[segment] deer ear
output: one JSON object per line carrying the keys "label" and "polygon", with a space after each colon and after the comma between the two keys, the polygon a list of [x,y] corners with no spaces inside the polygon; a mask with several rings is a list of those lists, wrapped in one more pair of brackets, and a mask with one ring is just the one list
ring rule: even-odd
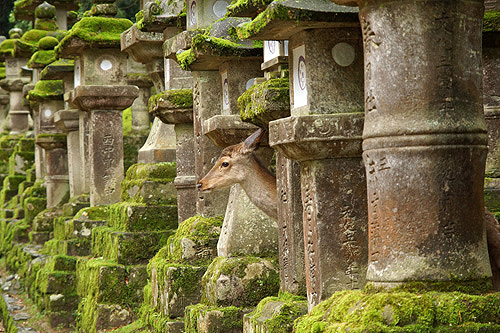
{"label": "deer ear", "polygon": [[242,145],[245,151],[254,151],[258,149],[260,145],[262,139],[265,133],[265,131],[260,128],[258,130],[245,139],[245,140]]}

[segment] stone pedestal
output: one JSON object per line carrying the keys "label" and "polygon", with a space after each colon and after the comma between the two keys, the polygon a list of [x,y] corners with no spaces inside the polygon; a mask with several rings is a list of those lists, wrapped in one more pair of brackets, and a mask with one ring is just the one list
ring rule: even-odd
{"label": "stone pedestal", "polygon": [[59,110],[54,117],[54,123],[60,130],[66,133],[67,137],[68,172],[69,176],[69,185],[70,197],[74,197],[84,193],[84,186],[83,188],[84,178],[81,177],[80,170],[82,166],[86,162],[82,162],[80,154],[79,119],[79,110]]}
{"label": "stone pedestal", "polygon": [[120,201],[120,183],[124,176],[123,163],[123,143],[121,111],[131,105],[134,99],[138,96],[139,90],[136,86],[97,86],[87,85],[74,88],[72,103],[77,104],[80,110],[89,111],[89,153],[90,175],[90,198],[91,206],[110,204]]}
{"label": "stone pedestal", "polygon": [[[363,136],[363,155],[367,174],[369,227],[369,262],[367,279],[377,286],[389,287],[408,281],[449,282],[481,280],[491,275],[485,238],[483,184],[487,137],[483,113],[482,92],[481,52],[470,52],[465,50],[481,50],[483,1],[433,1],[424,3],[419,1],[367,1],[360,10],[365,52],[365,107],[366,115]],[[408,18],[421,24],[408,24]]]}
{"label": "stone pedestal", "polygon": [[0,131],[1,133],[4,129],[4,128],[6,121],[9,108],[9,96],[8,92],[1,88],[0,89]]}
{"label": "stone pedestal", "polygon": [[36,137],[36,144],[45,149],[45,179],[47,195],[47,208],[50,208],[58,206],[67,201],[69,189],[68,168],[68,164],[66,142],[66,135],[54,133],[55,134],[41,134]]}
{"label": "stone pedestal", "polygon": [[[154,32],[145,32],[138,29],[136,24],[121,34],[121,49],[132,57],[136,61],[145,64],[147,76],[153,83],[156,91],[160,92],[165,90],[165,84],[164,63],[162,47],[163,34]],[[143,163],[151,163],[173,161],[175,160],[175,132],[172,124],[162,123],[159,119],[154,119],[147,139],[145,143],[138,153],[138,162]]]}
{"label": "stone pedestal", "polygon": [[367,254],[367,222],[365,178],[361,158],[361,135],[363,123],[363,82],[361,34],[359,28],[338,28],[331,29],[312,29],[299,32],[289,37],[289,56],[291,96],[291,117],[269,122],[270,144],[286,157],[300,162],[300,176],[303,210],[303,225],[307,292],[309,309],[339,290],[364,288]]}
{"label": "stone pedestal", "polygon": [[135,99],[131,106],[132,116],[132,130],[137,131],[148,130],[150,126],[149,115],[147,105],[150,94],[152,83],[147,77],[145,65],[136,62],[130,58],[127,61],[127,84],[131,85],[135,85],[139,87],[139,97]]}

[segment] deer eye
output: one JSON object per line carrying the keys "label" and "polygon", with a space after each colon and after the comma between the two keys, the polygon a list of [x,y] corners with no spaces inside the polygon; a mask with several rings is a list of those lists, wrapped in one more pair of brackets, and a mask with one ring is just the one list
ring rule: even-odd
{"label": "deer eye", "polygon": [[223,167],[228,167],[229,165],[229,163],[227,162],[222,162],[221,165]]}

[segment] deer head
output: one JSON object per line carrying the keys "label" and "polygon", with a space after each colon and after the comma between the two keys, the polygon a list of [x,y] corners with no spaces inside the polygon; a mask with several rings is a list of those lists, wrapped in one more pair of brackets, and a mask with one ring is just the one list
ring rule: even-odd
{"label": "deer head", "polygon": [[201,191],[206,192],[216,189],[230,186],[234,184],[243,182],[257,172],[255,164],[256,158],[252,153],[258,149],[262,138],[265,132],[261,129],[259,129],[241,143],[227,147],[222,151],[220,156],[211,170],[200,180],[198,187]]}

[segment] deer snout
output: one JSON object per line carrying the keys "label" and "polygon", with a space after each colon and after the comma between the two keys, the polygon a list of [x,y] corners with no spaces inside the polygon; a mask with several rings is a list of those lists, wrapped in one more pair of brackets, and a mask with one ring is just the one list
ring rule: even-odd
{"label": "deer snout", "polygon": [[204,180],[202,179],[196,186],[198,190],[198,191],[203,192],[210,192],[212,188],[209,188]]}

